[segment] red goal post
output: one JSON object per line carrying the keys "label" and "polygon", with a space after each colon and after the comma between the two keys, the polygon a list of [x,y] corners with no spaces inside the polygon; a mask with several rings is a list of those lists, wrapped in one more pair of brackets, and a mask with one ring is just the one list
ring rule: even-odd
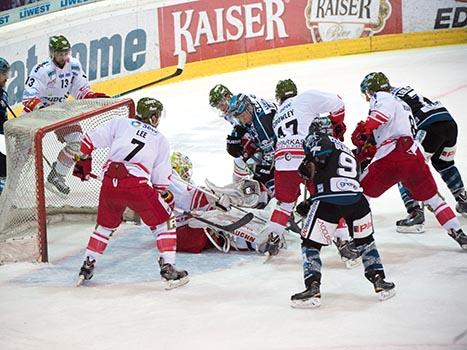
{"label": "red goal post", "polygon": [[[133,118],[135,114],[135,105],[132,99],[85,99],[58,103],[43,109],[22,115],[5,123],[4,127],[7,156],[7,181],[4,191],[0,197],[0,262],[33,259],[43,262],[48,262],[48,250],[47,227],[53,223],[79,221],[85,217],[93,217],[96,212],[100,187],[100,182],[95,180],[83,182],[72,176],[71,168],[65,178],[66,183],[70,188],[70,192],[66,197],[57,195],[45,188],[45,182],[53,164],[61,150],[67,145],[60,135],[79,134],[91,130],[114,118]],[[99,173],[109,149],[98,149],[93,154],[93,173]]]}

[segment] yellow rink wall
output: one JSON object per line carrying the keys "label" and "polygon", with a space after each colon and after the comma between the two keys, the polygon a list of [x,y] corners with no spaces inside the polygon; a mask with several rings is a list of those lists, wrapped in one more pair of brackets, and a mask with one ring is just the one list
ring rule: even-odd
{"label": "yellow rink wall", "polygon": [[[377,36],[347,40],[316,43],[245,53],[189,63],[185,65],[185,69],[182,75],[163,83],[164,84],[206,76],[247,69],[266,65],[347,55],[367,53],[391,50],[407,49],[467,43],[467,29],[459,29],[439,30],[435,31]],[[105,92],[110,95],[116,95],[122,92],[155,80],[170,74],[174,71],[176,67],[169,67],[161,69],[133,75],[94,84],[92,89]]]}
{"label": "yellow rink wall", "polygon": [[[206,76],[236,71],[273,64],[324,58],[338,56],[394,50],[461,44],[467,44],[467,28],[459,29],[440,30],[428,32],[408,33],[367,37],[355,39],[299,45],[287,47],[239,54],[201,61],[187,63],[182,75],[161,84],[166,84]],[[116,95],[173,73],[176,67],[173,66],[96,83],[92,85],[93,90],[104,92],[111,96]],[[17,107],[14,112],[18,114],[22,111],[22,107]]]}

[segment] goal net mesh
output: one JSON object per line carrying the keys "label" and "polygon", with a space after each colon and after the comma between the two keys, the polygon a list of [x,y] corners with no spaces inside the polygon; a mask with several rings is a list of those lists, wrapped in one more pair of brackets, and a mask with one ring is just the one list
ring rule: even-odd
{"label": "goal net mesh", "polygon": [[[93,216],[97,209],[100,186],[100,180],[81,181],[72,175],[72,168],[64,178],[71,191],[67,196],[59,195],[46,189],[45,182],[57,157],[66,144],[60,141],[60,136],[81,129],[83,134],[114,118],[134,117],[134,105],[131,99],[120,100],[106,99],[84,99],[55,104],[49,107],[20,116],[5,123],[5,139],[7,155],[7,179],[5,188],[0,197],[0,262],[13,260],[36,259],[47,262],[47,244],[46,227],[53,223],[74,220],[82,220],[84,215]],[[98,149],[93,152],[93,174],[99,174],[109,149]]]}

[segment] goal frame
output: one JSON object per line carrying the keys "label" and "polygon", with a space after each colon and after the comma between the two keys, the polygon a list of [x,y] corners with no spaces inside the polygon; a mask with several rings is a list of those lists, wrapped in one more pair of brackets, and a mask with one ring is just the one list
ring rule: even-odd
{"label": "goal frame", "polygon": [[39,262],[48,262],[47,218],[45,194],[45,188],[43,164],[45,156],[43,156],[43,138],[46,133],[59,129],[70,124],[74,124],[98,114],[103,113],[122,107],[127,107],[129,112],[129,118],[134,118],[136,113],[135,106],[133,100],[127,97],[126,99],[118,100],[110,105],[101,107],[91,111],[85,112],[76,116],[43,127],[36,130],[34,137],[34,142],[36,170],[36,174],[35,178],[36,184],[36,202],[37,206],[38,236]]}

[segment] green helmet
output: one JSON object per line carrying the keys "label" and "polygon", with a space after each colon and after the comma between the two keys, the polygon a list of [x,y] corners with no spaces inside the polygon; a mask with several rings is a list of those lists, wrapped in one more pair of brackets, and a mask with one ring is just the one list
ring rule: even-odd
{"label": "green helmet", "polygon": [[153,98],[148,97],[144,97],[139,100],[137,104],[137,111],[138,119],[144,122],[149,124],[154,125],[151,121],[151,117],[155,114],[158,119],[162,115],[163,107],[161,102]]}
{"label": "green helmet", "polygon": [[277,101],[281,103],[285,101],[286,99],[297,95],[297,87],[295,83],[290,79],[285,79],[287,80],[281,80],[277,83],[275,91],[275,96]]}
{"label": "green helmet", "polygon": [[62,35],[56,35],[58,36],[54,36],[50,37],[49,42],[49,52],[52,58],[54,53],[58,52],[62,52],[70,50],[71,48],[70,42]]}
{"label": "green helmet", "polygon": [[232,95],[231,91],[225,86],[221,84],[217,84],[210,90],[209,97],[209,103],[212,107],[216,107],[222,99],[228,96]]}
{"label": "green helmet", "polygon": [[374,72],[367,74],[360,84],[360,89],[362,94],[366,94],[369,91],[377,92],[380,91],[386,91],[390,89],[390,84],[388,78],[381,72]]}

